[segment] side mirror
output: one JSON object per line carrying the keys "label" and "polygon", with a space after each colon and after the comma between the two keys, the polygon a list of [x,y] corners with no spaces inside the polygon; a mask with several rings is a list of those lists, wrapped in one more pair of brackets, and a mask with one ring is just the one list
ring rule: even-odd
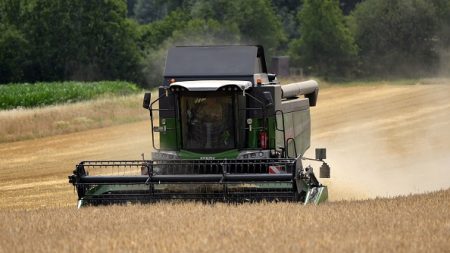
{"label": "side mirror", "polygon": [[326,159],[326,148],[316,148],[315,150],[316,160],[322,161],[322,160]]}
{"label": "side mirror", "polygon": [[264,91],[263,93],[266,104],[267,107],[273,105],[273,98],[271,92],[267,91]]}
{"label": "side mirror", "polygon": [[150,105],[151,97],[151,93],[147,92],[146,92],[144,96],[143,103],[143,108],[148,109],[149,109]]}

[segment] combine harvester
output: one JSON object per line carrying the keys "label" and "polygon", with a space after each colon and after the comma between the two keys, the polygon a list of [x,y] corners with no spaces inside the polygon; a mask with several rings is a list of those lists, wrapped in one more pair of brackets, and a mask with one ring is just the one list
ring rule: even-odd
{"label": "combine harvester", "polygon": [[154,202],[164,200],[191,200],[205,202],[222,201],[226,202],[269,201],[292,201],[317,204],[326,200],[328,196],[327,187],[319,183],[311,166],[304,166],[302,160],[321,161],[320,176],[326,178],[330,177],[330,167],[322,160],[326,158],[326,149],[316,149],[316,159],[302,157],[310,145],[311,128],[310,117],[310,107],[316,105],[318,94],[318,84],[314,81],[299,82],[281,86],[274,74],[268,74],[262,46],[197,46],[192,47],[176,47],[169,50],[166,63],[163,85],[159,87],[159,97],[152,102],[150,93],[145,93],[143,105],[150,113],[153,148],[152,160],[143,160],[125,161],[84,161],[78,164],[68,181],[76,187],[78,195],[78,206],[136,202]]}

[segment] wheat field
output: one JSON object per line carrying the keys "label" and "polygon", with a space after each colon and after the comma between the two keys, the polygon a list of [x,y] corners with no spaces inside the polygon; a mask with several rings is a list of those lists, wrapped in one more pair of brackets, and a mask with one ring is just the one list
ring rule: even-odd
{"label": "wheat field", "polygon": [[297,251],[376,252],[448,252],[450,248],[450,120],[450,85],[439,84],[393,85],[378,84],[366,86],[356,85],[342,87],[330,86],[320,91],[318,107],[312,109],[313,130],[312,147],[328,147],[328,162],[331,166],[331,179],[322,179],[323,183],[329,186],[330,202],[320,206],[305,206],[293,203],[267,203],[236,205],[206,205],[191,203],[160,204],[143,206],[122,206],[94,207],[77,210],[75,190],[68,184],[67,177],[79,161],[97,159],[139,159],[143,152],[148,159],[152,148],[149,121],[143,121],[21,141],[0,143],[0,252],[73,252],[78,251],[101,252],[289,252]]}
{"label": "wheat field", "polygon": [[146,205],[148,206],[121,206],[88,208],[80,210],[73,208],[65,208],[22,211],[0,211],[0,220],[2,224],[0,231],[1,251],[6,252],[206,252],[375,252],[383,251],[396,252],[447,252],[450,248],[450,190],[429,194],[395,198],[347,202],[333,202],[318,206],[303,206],[299,204],[279,203],[267,203],[236,205],[215,204],[207,205],[188,203]]}

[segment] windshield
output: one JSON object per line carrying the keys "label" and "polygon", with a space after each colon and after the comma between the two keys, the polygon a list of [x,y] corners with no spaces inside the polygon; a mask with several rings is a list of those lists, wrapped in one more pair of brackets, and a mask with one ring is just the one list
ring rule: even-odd
{"label": "windshield", "polygon": [[214,94],[200,96],[196,95],[187,95],[181,96],[180,102],[182,129],[183,149],[196,150],[214,152],[235,148],[235,140],[233,104],[233,100],[231,95],[219,94]]}

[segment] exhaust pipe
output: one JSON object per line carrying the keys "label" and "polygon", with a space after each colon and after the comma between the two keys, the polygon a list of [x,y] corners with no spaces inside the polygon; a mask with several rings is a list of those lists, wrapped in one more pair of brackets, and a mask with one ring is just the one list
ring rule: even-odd
{"label": "exhaust pipe", "polygon": [[293,83],[281,86],[282,92],[282,98],[286,99],[295,98],[301,95],[303,95],[310,100],[309,101],[310,106],[315,106],[317,102],[318,95],[319,89],[318,84],[317,82],[313,80],[309,80],[309,81],[300,82],[296,83]]}

